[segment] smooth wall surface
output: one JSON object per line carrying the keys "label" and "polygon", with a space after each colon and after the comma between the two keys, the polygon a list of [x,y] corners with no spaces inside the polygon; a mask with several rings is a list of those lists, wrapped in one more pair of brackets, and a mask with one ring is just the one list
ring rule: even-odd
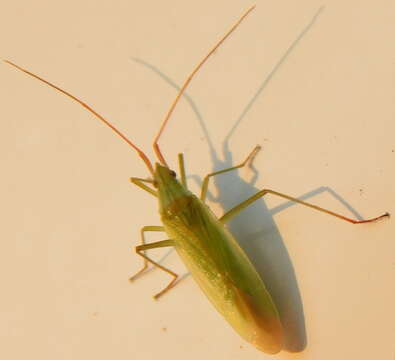
{"label": "smooth wall surface", "polygon": [[[174,252],[156,251],[152,256],[184,276],[184,280],[157,303],[151,297],[169,281],[168,275],[155,269],[131,285],[127,280],[142,264],[132,248],[139,243],[139,229],[145,225],[159,225],[156,200],[128,182],[130,176],[147,177],[147,169],[131,149],[78,105],[53,90],[3,63],[0,67],[0,91],[1,237],[0,356],[5,359],[191,359],[241,360],[271,359],[240,339],[205,299]],[[257,173],[247,169],[220,177],[211,186],[210,205],[218,215],[262,188],[271,188],[355,218],[375,217],[387,211],[395,215],[395,128],[394,124],[395,4],[391,1],[257,1],[255,10],[200,71],[177,108],[160,144],[169,163],[177,167],[177,152],[185,152],[190,186],[195,192],[204,174],[241,162],[256,144],[264,146],[254,162]],[[119,127],[152,156],[151,142],[179,86],[200,59],[252,3],[244,1],[54,1],[41,0],[3,3],[0,23],[1,57],[14,61],[79,96]],[[278,305],[286,331],[286,350],[273,357],[280,359],[393,360],[395,356],[395,218],[368,225],[354,225],[268,195],[232,222],[229,226],[256,265]],[[162,234],[151,234],[149,241],[164,239]]]}

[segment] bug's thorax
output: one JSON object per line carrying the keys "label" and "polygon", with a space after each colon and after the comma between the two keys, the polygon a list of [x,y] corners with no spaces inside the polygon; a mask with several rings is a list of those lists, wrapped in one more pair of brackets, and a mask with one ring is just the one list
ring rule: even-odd
{"label": "bug's thorax", "polygon": [[177,180],[175,172],[170,169],[169,168],[158,163],[156,163],[155,168],[154,178],[155,186],[157,187],[159,203],[159,211],[162,215],[166,215],[170,216],[173,214],[177,213],[180,207],[184,203],[189,202],[189,199],[194,195],[189,191]]}

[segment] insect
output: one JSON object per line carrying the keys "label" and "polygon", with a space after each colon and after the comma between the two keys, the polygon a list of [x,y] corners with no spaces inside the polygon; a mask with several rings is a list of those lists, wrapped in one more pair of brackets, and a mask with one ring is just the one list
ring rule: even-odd
{"label": "insect", "polygon": [[[145,153],[101,115],[83,101],[66,91],[33,73],[7,60],[5,62],[48,85],[74,100],[98,118],[134,149],[145,164],[151,176],[150,179],[132,177],[131,182],[158,199],[160,216],[162,221],[162,226],[144,226],[141,230],[141,245],[136,246],[136,251],[143,259],[143,267],[131,278],[131,282],[139,277],[150,264],[168,273],[172,278],[166,287],[153,297],[157,299],[167,292],[176,284],[178,275],[169,269],[151,259],[146,252],[151,249],[167,247],[174,247],[200,287],[214,306],[241,336],[260,350],[272,354],[279,352],[283,347],[284,329],[276,306],[263,281],[246,255],[226,227],[227,222],[252,203],[268,194],[272,194],[336,217],[354,224],[367,223],[389,216],[388,212],[376,218],[364,220],[355,220],[273,190],[264,189],[228,211],[219,218],[214,215],[205,203],[209,182],[212,177],[243,167],[250,163],[260,147],[256,146],[243,162],[235,166],[208,174],[204,179],[199,197],[190,192],[187,185],[183,155],[179,153],[179,176],[169,167],[160,149],[159,140],[180,98],[196,73],[211,55],[239,25],[255,7],[251,7],[232,27],[199,63],[190,74],[171,105],[153,142],[153,147],[158,161],[153,165]],[[149,232],[165,232],[169,239],[151,243],[145,243],[145,234]]]}

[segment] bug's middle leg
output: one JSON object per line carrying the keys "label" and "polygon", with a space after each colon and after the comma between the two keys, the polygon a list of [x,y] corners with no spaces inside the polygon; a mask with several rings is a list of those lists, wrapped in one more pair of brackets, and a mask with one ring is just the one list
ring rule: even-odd
{"label": "bug's middle leg", "polygon": [[[145,232],[165,232],[164,227],[162,226],[145,226],[140,230],[141,238],[141,244],[144,245],[146,244],[145,237]],[[143,273],[144,273],[148,266],[148,261],[145,257],[144,260],[143,267],[135,274],[128,279],[131,281],[133,281]]]}
{"label": "bug's middle leg", "polygon": [[[144,258],[145,262],[149,262],[172,276],[173,278],[165,288],[158,293],[154,295],[154,299],[157,299],[174,286],[178,277],[178,275],[172,271],[156,262],[144,254],[146,250],[174,246],[174,240],[164,240],[162,241],[140,245],[136,247],[136,253]],[[132,281],[134,278],[133,276],[130,280]]]}
{"label": "bug's middle leg", "polygon": [[248,164],[251,164],[256,155],[261,148],[261,146],[257,145],[250,153],[243,162],[238,165],[218,171],[209,174],[205,176],[202,186],[200,199],[204,202],[207,196],[208,184],[211,177],[227,172],[241,168]]}

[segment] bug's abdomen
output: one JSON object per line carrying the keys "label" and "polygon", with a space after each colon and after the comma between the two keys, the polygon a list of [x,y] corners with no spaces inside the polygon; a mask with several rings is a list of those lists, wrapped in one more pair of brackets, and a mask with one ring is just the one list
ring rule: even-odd
{"label": "bug's abdomen", "polygon": [[216,264],[208,257],[192,248],[183,246],[176,246],[177,251],[193,277],[209,300],[236,331],[246,340],[261,350],[270,353],[276,353],[281,350],[283,340],[282,327],[277,310],[270,295],[265,288],[257,273],[258,278],[252,279],[250,272],[248,275],[240,268],[240,276],[247,275],[251,283],[255,282],[257,286],[248,293],[241,287],[245,284],[239,284],[232,279],[229,272]]}
{"label": "bug's abdomen", "polygon": [[194,197],[184,201],[184,206],[179,213],[172,213],[172,219],[162,216],[166,231],[171,239],[175,241],[175,246],[178,253],[193,277],[210,301],[240,335],[261,350],[270,353],[275,353],[281,350],[283,340],[282,327],[276,307],[262,280],[244,252],[239,246],[233,237],[208,208]]}

